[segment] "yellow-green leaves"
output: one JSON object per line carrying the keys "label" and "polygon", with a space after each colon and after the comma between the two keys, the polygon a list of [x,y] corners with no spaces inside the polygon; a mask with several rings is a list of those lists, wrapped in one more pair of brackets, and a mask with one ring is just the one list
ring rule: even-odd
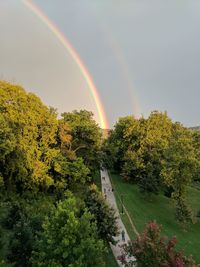
{"label": "yellow-green leaves", "polygon": [[4,128],[0,130],[0,143],[1,157],[4,155],[6,162],[1,161],[3,165],[3,176],[7,187],[16,187],[17,190],[21,190],[26,188],[31,189],[36,185],[41,185],[44,187],[48,187],[52,182],[52,177],[50,177],[48,173],[52,159],[56,156],[53,150],[53,147],[56,143],[56,136],[58,123],[55,114],[51,113],[49,109],[33,94],[24,92],[24,89],[19,86],[10,84],[5,82],[0,82],[0,121]]}

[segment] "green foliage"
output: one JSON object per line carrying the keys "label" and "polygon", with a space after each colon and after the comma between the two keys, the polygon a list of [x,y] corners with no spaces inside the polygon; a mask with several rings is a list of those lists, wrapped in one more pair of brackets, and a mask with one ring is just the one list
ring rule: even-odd
{"label": "green foliage", "polygon": [[[26,93],[20,86],[13,85],[4,82],[0,82],[0,109],[1,107],[0,120],[1,125],[0,134],[0,167],[1,187],[5,186],[8,190],[15,190],[20,193],[26,190],[39,190],[46,191],[49,187],[59,189],[71,186],[75,183],[80,183],[84,184],[88,179],[89,169],[83,164],[88,162],[88,167],[91,167],[92,162],[97,160],[96,154],[100,143],[100,136],[99,129],[92,117],[92,113],[85,111],[70,113],[64,113],[65,120],[58,121],[54,110],[43,105],[39,98],[30,93]],[[79,156],[83,157],[84,162]]]}
{"label": "green foliage", "polygon": [[0,170],[3,177],[6,188],[16,188],[16,190],[20,192],[25,189],[32,189],[35,185],[43,187],[47,187],[53,183],[53,178],[49,176],[48,172],[50,163],[57,153],[53,147],[55,145],[56,141],[55,137],[57,129],[57,122],[55,114],[51,113],[47,107],[43,105],[39,98],[33,94],[25,92],[21,87],[4,82],[0,82],[0,108],[1,112],[0,121],[3,122],[3,134],[0,132],[0,147],[3,152],[0,160],[1,168]]}
{"label": "green foliage", "polygon": [[176,201],[176,217],[180,222],[191,221],[192,219],[192,213],[187,206],[184,199],[185,197],[187,185],[191,184],[193,174],[196,166],[196,162],[194,150],[192,143],[192,140],[190,132],[177,123],[178,124],[174,124],[172,134],[168,148],[165,152],[165,159],[163,162],[163,168],[161,174],[163,178],[164,183],[168,186],[173,188],[172,198]]}
{"label": "green foliage", "polygon": [[126,165],[124,166],[123,170],[129,178],[138,181],[142,192],[153,193],[157,194],[161,184],[160,177],[161,165],[161,161],[163,157],[163,151],[167,148],[171,131],[172,121],[168,118],[166,113],[152,112],[147,120],[143,119],[143,118],[139,120],[139,124],[137,137],[137,141],[134,143],[130,143],[129,149],[126,153],[125,160],[129,155],[130,152],[134,155],[132,163],[130,160],[125,162],[129,162],[130,170],[135,170],[132,172],[126,173]]}
{"label": "green foliage", "polygon": [[0,257],[0,266],[3,267],[11,267],[11,265],[3,259]]}
{"label": "green foliage", "polygon": [[14,266],[31,266],[29,261],[32,251],[33,245],[35,242],[35,238],[37,234],[42,228],[42,222],[44,218],[48,213],[53,204],[53,199],[49,199],[49,197],[37,194],[37,197],[32,194],[27,195],[19,196],[10,193],[10,197],[9,199],[6,197],[1,199],[1,205],[0,209],[1,213],[0,220],[1,225],[3,234],[1,239],[2,241],[2,250],[4,250],[4,254],[6,259]]}
{"label": "green foliage", "polygon": [[120,257],[121,262],[126,266],[133,266],[134,262],[130,260],[129,264],[127,258],[133,256],[136,258],[137,264],[138,267],[178,267],[176,266],[185,267],[195,267],[196,265],[192,258],[186,258],[182,253],[175,250],[176,240],[176,236],[171,239],[161,236],[160,227],[154,222],[150,222],[152,223],[147,224],[145,229],[143,233],[138,236],[136,240],[129,243],[128,245],[126,244],[123,246],[124,252]]}
{"label": "green foliage", "polygon": [[1,124],[0,133],[0,163],[2,164],[5,159],[6,155],[10,153],[14,148],[16,144],[16,141],[13,133],[11,128],[10,128],[8,123],[5,119],[3,115],[0,112],[0,126]]}
{"label": "green foliage", "polygon": [[192,174],[195,167],[196,161],[191,137],[190,132],[177,123],[174,125],[172,135],[170,139],[170,143],[168,148],[165,152],[165,159],[163,162],[162,176],[165,182],[168,186],[172,186],[175,191],[174,194],[175,199],[179,195],[184,195],[186,186],[191,182],[192,178]]}
{"label": "green foliage", "polygon": [[67,123],[62,119],[60,120],[59,121],[57,137],[57,141],[58,145],[61,150],[62,154],[69,159],[72,160],[76,158],[76,155],[74,151],[72,151],[72,140],[71,129],[68,123]]}
{"label": "green foliage", "polygon": [[0,192],[3,188],[4,190],[4,180],[2,176],[0,174]]}
{"label": "green foliage", "polygon": [[90,171],[88,167],[86,167],[84,163],[82,158],[78,157],[76,157],[72,160],[67,159],[64,155],[60,154],[58,154],[58,156],[52,161],[51,168],[49,172],[53,178],[54,182],[53,187],[60,189],[73,188],[74,185],[78,183],[79,184],[84,184],[89,181],[90,181],[89,175]]}
{"label": "green foliage", "polygon": [[193,174],[193,180],[196,182],[200,182],[200,131],[195,131],[192,133],[193,145],[195,154],[197,161],[197,166]]}
{"label": "green foliage", "polygon": [[192,222],[193,224],[194,220],[194,216],[193,213],[191,209],[187,204],[185,200],[186,199],[180,198],[178,200],[177,198],[176,209],[175,216],[177,220],[178,221],[184,225],[189,222],[189,223]]}
{"label": "green foliage", "polygon": [[97,239],[97,233],[96,224],[92,222],[93,218],[91,214],[86,210],[82,213],[80,212],[75,199],[72,195],[68,195],[68,199],[58,203],[57,207],[53,209],[49,217],[48,216],[43,224],[43,230],[35,246],[32,257],[32,266],[71,266],[75,267],[88,266],[104,266],[104,262],[102,260],[102,254],[105,250],[103,241]]}
{"label": "green foliage", "polygon": [[[130,143],[134,143],[135,139],[136,141],[138,137],[138,120],[137,120],[132,116],[126,116],[128,117],[120,118],[118,123],[114,126],[114,131],[111,132],[110,136],[107,141],[107,151],[109,151],[111,156],[113,156],[113,165],[115,169],[120,170],[122,169],[124,161],[125,154],[128,148]],[[130,134],[134,132],[134,135]]]}
{"label": "green foliage", "polygon": [[64,122],[68,124],[71,130],[72,141],[70,147],[71,150],[75,152],[77,156],[81,157],[84,159],[84,163],[91,169],[89,170],[95,170],[98,166],[99,168],[98,152],[100,148],[102,135],[101,131],[99,127],[93,118],[93,113],[85,110],[80,110],[82,111],[74,111],[71,113],[63,113],[62,115]]}
{"label": "green foliage", "polygon": [[134,183],[138,183],[141,179],[143,175],[145,166],[142,159],[141,155],[141,151],[127,150],[124,157],[124,162],[122,170],[122,175],[124,179],[125,180]]}
{"label": "green foliage", "polygon": [[17,201],[13,201],[15,202],[8,202],[7,208],[7,212],[6,217],[5,216],[1,222],[4,228],[9,230],[13,229],[13,228],[15,224],[21,217],[21,206],[19,202]]}
{"label": "green foliage", "polygon": [[139,181],[139,186],[140,192],[146,194],[144,193],[152,194],[150,193],[158,194],[159,192],[159,180],[153,172],[153,168],[152,164],[148,163],[147,162],[146,170],[146,174],[142,176],[141,177]]}
{"label": "green foliage", "polygon": [[31,255],[34,242],[34,234],[33,229],[29,224],[29,223],[25,217],[21,216],[20,220],[17,221],[13,229],[13,235],[11,241],[10,239],[9,248],[9,254],[7,255],[7,259],[13,264],[14,267],[22,266],[20,267],[30,266],[29,261],[30,255]]}
{"label": "green foliage", "polygon": [[105,200],[102,195],[98,190],[96,186],[94,184],[89,187],[89,188],[86,194],[85,201],[86,206],[90,212],[94,217],[97,224],[97,231],[100,238],[108,242],[115,244],[115,241],[113,237],[117,235],[118,233],[118,228],[116,223],[116,219],[115,212],[105,201]]}
{"label": "green foliage", "polygon": [[111,154],[115,159],[117,169],[121,170],[122,175],[125,180],[138,184],[142,193],[152,193],[157,194],[162,184],[160,177],[160,173],[162,168],[162,160],[164,157],[164,152],[168,146],[172,128],[172,123],[166,113],[160,113],[154,110],[147,119],[142,118],[138,120],[131,116],[123,118],[120,118],[109,138],[106,145],[110,148]]}
{"label": "green foliage", "polygon": [[84,165],[83,160],[82,158],[78,158],[72,162],[69,162],[68,164],[70,179],[70,184],[77,183],[81,183],[83,184],[89,181],[88,175],[90,172],[90,170]]}

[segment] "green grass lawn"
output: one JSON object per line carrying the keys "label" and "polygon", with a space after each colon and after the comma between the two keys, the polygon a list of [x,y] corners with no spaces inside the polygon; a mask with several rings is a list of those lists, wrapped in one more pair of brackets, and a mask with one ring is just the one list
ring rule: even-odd
{"label": "green grass lawn", "polygon": [[[137,186],[126,183],[122,180],[120,176],[115,174],[111,174],[112,182],[115,190],[115,194],[117,201],[119,209],[121,209],[121,205],[120,198],[123,193],[123,201],[125,206],[128,211],[130,216],[136,227],[139,232],[142,231],[146,223],[150,221],[154,220],[162,226],[162,234],[170,237],[175,235],[178,240],[177,248],[182,249],[186,255],[192,254],[194,259],[200,264],[200,219],[197,219],[197,223],[193,225],[189,225],[186,230],[182,229],[179,224],[175,221],[174,216],[174,209],[173,204],[170,199],[162,195],[154,196],[150,198],[144,198],[138,190]],[[195,212],[197,212],[200,207],[200,190],[193,187],[188,187],[188,201]],[[133,240],[135,236],[130,223],[126,215],[123,215],[122,218],[130,236]]]}

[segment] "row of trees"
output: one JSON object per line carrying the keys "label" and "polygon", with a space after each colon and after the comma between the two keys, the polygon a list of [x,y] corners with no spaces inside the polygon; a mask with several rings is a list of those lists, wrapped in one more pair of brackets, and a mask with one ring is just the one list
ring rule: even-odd
{"label": "row of trees", "polygon": [[104,255],[106,251],[107,241],[114,242],[113,238],[117,233],[114,211],[107,205],[98,188],[93,185],[93,178],[100,165],[101,130],[93,119],[93,113],[84,110],[65,113],[58,120],[56,110],[45,106],[38,97],[31,93],[27,93],[22,87],[0,81],[0,196],[1,200],[0,211],[0,254],[3,258],[0,266],[11,263],[15,266],[100,266],[104,266]]}
{"label": "row of trees", "polygon": [[179,123],[175,123],[168,117],[167,112],[163,113],[155,111],[151,113],[147,119],[143,118],[137,119],[132,116],[125,117],[119,119],[104,146],[104,150],[109,167],[119,171],[124,179],[129,182],[138,184],[140,191],[144,194],[157,194],[162,190],[166,196],[174,198],[176,204],[176,217],[181,222],[191,221],[192,213],[186,202],[186,190],[188,185],[193,181],[200,181],[199,171],[200,165],[200,131],[193,132],[185,128]]}

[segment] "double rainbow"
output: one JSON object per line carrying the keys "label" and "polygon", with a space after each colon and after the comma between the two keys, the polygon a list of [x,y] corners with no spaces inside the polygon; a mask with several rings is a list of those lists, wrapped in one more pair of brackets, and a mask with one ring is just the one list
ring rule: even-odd
{"label": "double rainbow", "polygon": [[66,37],[58,28],[44,13],[33,1],[29,0],[22,0],[22,1],[37,17],[41,19],[41,20],[55,36],[60,42],[68,52],[76,63],[86,82],[89,88],[96,105],[97,110],[100,124],[100,127],[104,129],[109,128],[109,126],[101,100],[99,94],[92,77],[77,52],[69,41]]}

